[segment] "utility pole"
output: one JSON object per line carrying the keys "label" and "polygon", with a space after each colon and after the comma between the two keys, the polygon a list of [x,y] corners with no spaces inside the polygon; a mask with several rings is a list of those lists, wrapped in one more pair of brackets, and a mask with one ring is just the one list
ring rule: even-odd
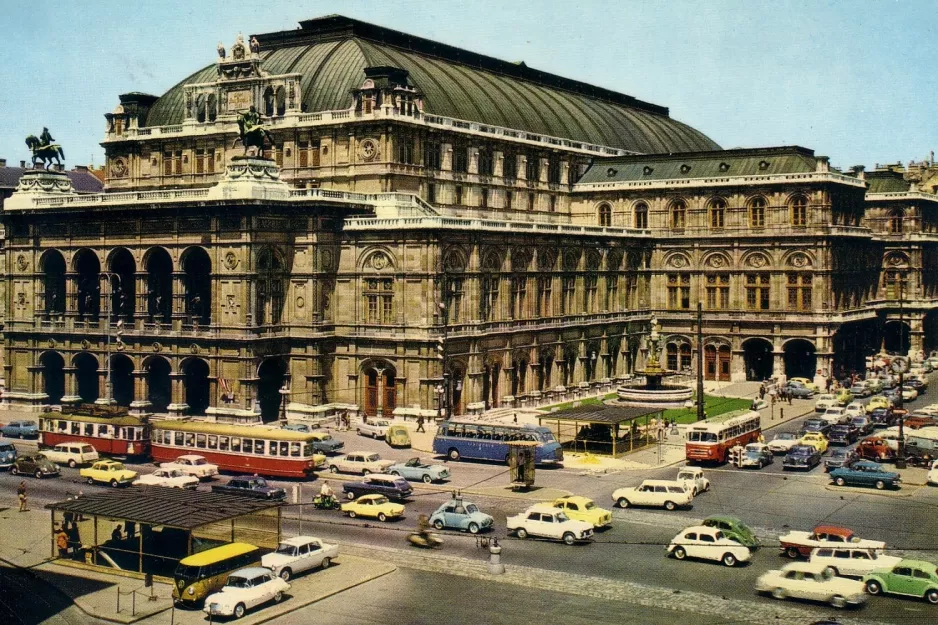
{"label": "utility pole", "polygon": [[701,421],[705,419],[704,403],[704,354],[702,324],[702,302],[698,301],[697,308],[697,358],[698,362],[697,371],[697,420]]}
{"label": "utility pole", "polygon": [[[900,272],[897,276],[898,280],[899,310],[899,351],[901,355],[904,350],[904,318],[903,295],[903,285],[905,274]],[[904,469],[907,465],[905,455],[904,424],[904,418],[900,411],[899,420],[899,426],[897,446],[897,454],[895,465],[897,469]],[[903,395],[904,373],[908,362],[907,353],[901,358],[898,370],[897,408],[901,411],[903,407]]]}

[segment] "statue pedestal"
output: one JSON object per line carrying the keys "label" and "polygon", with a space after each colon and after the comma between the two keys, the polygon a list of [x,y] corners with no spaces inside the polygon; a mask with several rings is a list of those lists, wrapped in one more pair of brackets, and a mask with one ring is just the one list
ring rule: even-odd
{"label": "statue pedestal", "polygon": [[21,176],[16,190],[4,203],[5,210],[28,209],[34,207],[34,200],[67,196],[75,193],[69,175],[63,171],[43,169],[33,169],[27,171]]}
{"label": "statue pedestal", "polygon": [[275,161],[261,157],[243,156],[234,156],[228,164],[224,175],[217,185],[211,188],[209,192],[209,199],[251,199],[274,200],[288,200],[290,196],[290,186],[280,178],[280,170]]}

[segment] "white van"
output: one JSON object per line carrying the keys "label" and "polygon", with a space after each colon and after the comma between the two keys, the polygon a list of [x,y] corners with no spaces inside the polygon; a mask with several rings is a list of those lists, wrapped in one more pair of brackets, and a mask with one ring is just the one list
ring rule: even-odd
{"label": "white van", "polygon": [[41,451],[43,455],[56,464],[63,465],[67,464],[69,467],[74,468],[79,465],[93,463],[99,459],[98,453],[93,446],[83,443],[60,443],[51,448]]}

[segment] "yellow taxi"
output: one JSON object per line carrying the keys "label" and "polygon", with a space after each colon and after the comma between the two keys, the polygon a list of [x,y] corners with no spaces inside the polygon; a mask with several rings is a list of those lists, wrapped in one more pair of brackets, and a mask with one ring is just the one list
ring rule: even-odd
{"label": "yellow taxi", "polygon": [[611,525],[612,519],[612,515],[611,511],[596,506],[593,500],[583,497],[570,495],[558,498],[552,502],[551,506],[563,510],[569,518],[586,522],[593,524],[594,528],[599,528]]}
{"label": "yellow taxi", "polygon": [[854,395],[846,388],[842,388],[838,390],[833,392],[835,398],[841,406],[845,406],[850,403],[854,400]]}
{"label": "yellow taxi", "polygon": [[870,413],[874,410],[880,408],[887,409],[891,406],[891,402],[886,397],[882,396],[873,396],[866,405],[866,412]]}
{"label": "yellow taxi", "polygon": [[390,502],[388,498],[382,495],[374,494],[364,495],[354,501],[341,504],[341,511],[346,514],[351,518],[359,516],[371,518],[376,518],[380,521],[384,522],[390,519],[402,517],[405,509],[403,505]]}
{"label": "yellow taxi", "polygon": [[807,388],[815,392],[819,392],[818,386],[811,380],[807,378],[803,377],[793,377],[788,379],[790,381],[799,382]]}
{"label": "yellow taxi", "polygon": [[122,463],[111,460],[102,460],[94,463],[91,467],[80,469],[80,477],[85,479],[90,484],[98,483],[109,484],[113,487],[130,485],[137,477],[137,473],[131,470],[125,469]]}
{"label": "yellow taxi", "polygon": [[815,447],[820,454],[822,454],[826,452],[829,446],[828,440],[824,435],[819,432],[808,432],[800,439],[800,444],[805,445],[809,445]]}

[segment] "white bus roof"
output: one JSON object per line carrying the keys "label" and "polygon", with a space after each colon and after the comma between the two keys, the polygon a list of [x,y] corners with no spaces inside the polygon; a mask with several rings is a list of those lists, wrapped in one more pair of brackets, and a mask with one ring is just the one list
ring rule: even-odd
{"label": "white bus roof", "polygon": [[759,418],[760,414],[756,411],[749,411],[744,414],[723,421],[717,422],[706,422],[692,425],[689,431],[706,432],[716,432],[748,422],[754,418]]}

